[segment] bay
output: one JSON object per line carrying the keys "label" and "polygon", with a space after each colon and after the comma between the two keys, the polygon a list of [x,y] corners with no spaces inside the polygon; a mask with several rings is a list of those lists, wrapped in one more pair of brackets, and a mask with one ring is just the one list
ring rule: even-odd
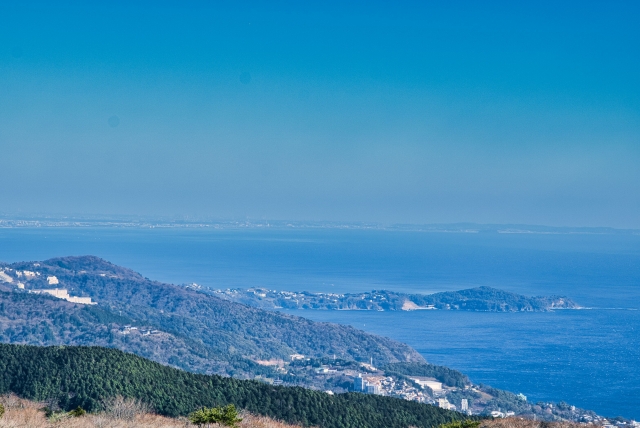
{"label": "bay", "polygon": [[618,415],[640,419],[640,310],[640,236],[632,234],[588,234],[438,233],[337,229],[293,229],[73,228],[0,228],[0,261],[44,260],[51,257],[92,254],[133,269],[150,278],[171,283],[195,282],[208,287],[221,288],[260,286],[279,290],[336,292],[341,293],[385,289],[406,292],[428,293],[486,285],[528,295],[562,294],[573,299],[590,310],[507,314],[438,311],[396,312],[294,311],[298,315],[321,321],[339,322],[402,341],[416,348],[429,361],[461,370],[475,382],[526,394],[530,400],[565,401],[610,417]]}

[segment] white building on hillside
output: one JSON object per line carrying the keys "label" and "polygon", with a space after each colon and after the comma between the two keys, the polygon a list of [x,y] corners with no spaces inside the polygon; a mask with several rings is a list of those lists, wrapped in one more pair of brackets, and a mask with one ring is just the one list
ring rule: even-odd
{"label": "white building on hillside", "polygon": [[435,393],[442,391],[443,387],[442,386],[442,382],[439,382],[432,378],[418,377],[410,377],[410,379],[422,387],[422,388],[427,387],[431,389]]}
{"label": "white building on hillside", "polygon": [[84,297],[70,296],[67,289],[59,289],[51,289],[31,290],[32,293],[37,294],[47,294],[57,298],[65,300],[73,303],[93,305],[97,303],[91,301],[91,297]]}
{"label": "white building on hillside", "polygon": [[360,376],[362,375],[358,375],[354,380],[354,391],[359,392],[365,392],[365,380]]}
{"label": "white building on hillside", "polygon": [[369,394],[373,394],[377,395],[380,393],[379,388],[379,386],[375,384],[371,384],[367,383],[366,388],[366,393]]}
{"label": "white building on hillside", "polygon": [[439,398],[438,401],[438,407],[448,410],[456,410],[456,406],[448,402],[449,401],[445,398]]}

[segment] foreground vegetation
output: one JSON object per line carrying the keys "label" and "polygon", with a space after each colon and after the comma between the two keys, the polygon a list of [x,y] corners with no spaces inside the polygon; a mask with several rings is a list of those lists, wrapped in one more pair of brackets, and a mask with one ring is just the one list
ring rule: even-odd
{"label": "foreground vegetation", "polygon": [[[6,409],[4,416],[0,416],[0,428],[190,428],[196,428],[197,425],[193,424],[186,418],[172,418],[155,414],[132,400],[123,400],[119,403],[128,407],[124,413],[120,407],[110,407],[102,411],[77,417],[69,414],[58,413],[47,416],[45,409],[48,403],[21,399],[14,395],[5,395],[0,398],[0,405]],[[242,420],[236,426],[240,428],[293,428],[295,426],[276,421],[270,418],[243,413]]]}
{"label": "foreground vegetation", "polygon": [[464,418],[461,414],[420,403],[387,397],[354,393],[330,395],[323,392],[296,387],[272,386],[261,382],[195,374],[164,366],[134,355],[111,349],[92,347],[39,347],[1,344],[0,349],[0,393],[15,393],[23,397],[39,401],[48,400],[67,412],[80,406],[91,413],[103,409],[105,400],[119,395],[144,401],[158,414],[174,417],[185,416],[203,407],[214,407],[232,404],[245,411],[295,424],[325,427],[431,427]]}
{"label": "foreground vegetation", "polygon": [[[0,396],[0,406],[6,410],[4,416],[0,415],[0,428],[195,428],[196,426],[186,418],[172,418],[155,414],[139,402],[132,400],[121,399],[111,403],[107,408],[99,412],[91,413],[76,417],[59,413],[55,416],[48,416],[44,410],[49,403],[25,400],[11,394]],[[553,423],[513,418],[476,421],[459,421],[440,425],[439,428],[576,428],[580,425],[568,423]],[[264,416],[258,416],[244,412],[236,426],[240,428],[294,428],[299,426],[289,425]]]}

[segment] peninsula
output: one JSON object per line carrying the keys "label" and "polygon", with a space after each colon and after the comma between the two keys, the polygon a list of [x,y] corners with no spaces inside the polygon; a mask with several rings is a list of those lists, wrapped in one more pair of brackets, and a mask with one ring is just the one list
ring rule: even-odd
{"label": "peninsula", "polygon": [[[390,311],[435,310],[483,311],[492,312],[539,312],[557,309],[576,309],[581,308],[569,298],[561,296],[543,296],[529,297],[494,288],[484,286],[464,290],[431,294],[407,294],[384,290],[375,290],[370,292],[345,294],[280,291],[261,288],[214,290],[209,292],[221,298],[264,309],[350,310]],[[186,287],[197,287],[194,283]]]}

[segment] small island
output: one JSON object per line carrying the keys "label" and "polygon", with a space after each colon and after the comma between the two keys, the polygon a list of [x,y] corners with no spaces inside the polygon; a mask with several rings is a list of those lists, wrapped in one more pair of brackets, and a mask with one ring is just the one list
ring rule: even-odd
{"label": "small island", "polygon": [[[353,310],[386,311],[445,310],[500,312],[540,312],[558,309],[580,309],[578,305],[569,298],[561,296],[543,296],[529,297],[490,287],[483,286],[459,291],[443,292],[428,295],[399,293],[386,290],[377,290],[361,293],[323,293],[280,291],[259,288],[216,290],[210,292],[216,296],[230,300],[265,309]],[[186,287],[198,287],[194,283]]]}

